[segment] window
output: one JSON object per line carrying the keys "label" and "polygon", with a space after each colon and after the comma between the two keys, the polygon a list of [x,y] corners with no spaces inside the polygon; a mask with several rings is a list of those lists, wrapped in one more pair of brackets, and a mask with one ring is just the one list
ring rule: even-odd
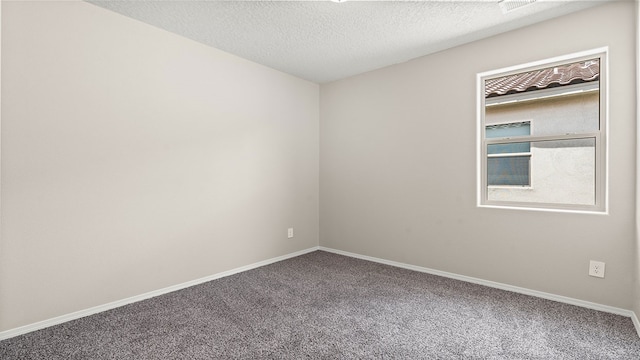
{"label": "window", "polygon": [[595,51],[479,74],[478,159],[478,202],[480,206],[491,206],[605,212],[606,208],[606,93],[604,84],[606,80],[606,48]]}
{"label": "window", "polygon": [[[530,147],[530,143],[507,143],[505,144],[493,144],[488,146],[487,151],[487,180],[489,186],[530,186],[530,160],[531,156]],[[530,135],[530,122],[520,122],[490,125],[485,125],[485,133],[487,138],[497,138]]]}

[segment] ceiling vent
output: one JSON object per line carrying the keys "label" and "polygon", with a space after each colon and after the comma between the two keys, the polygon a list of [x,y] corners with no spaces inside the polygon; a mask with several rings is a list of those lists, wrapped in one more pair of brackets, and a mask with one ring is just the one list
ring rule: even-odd
{"label": "ceiling vent", "polygon": [[537,1],[538,0],[500,0],[498,3],[503,13],[507,13],[528,5],[529,5]]}

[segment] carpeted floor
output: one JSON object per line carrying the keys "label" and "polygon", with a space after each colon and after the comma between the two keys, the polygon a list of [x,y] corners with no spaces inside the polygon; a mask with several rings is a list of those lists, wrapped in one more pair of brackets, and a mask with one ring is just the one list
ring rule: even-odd
{"label": "carpeted floor", "polygon": [[640,340],[629,318],[435,276],[319,251],[259,268],[0,342],[0,359],[345,359],[640,359]]}

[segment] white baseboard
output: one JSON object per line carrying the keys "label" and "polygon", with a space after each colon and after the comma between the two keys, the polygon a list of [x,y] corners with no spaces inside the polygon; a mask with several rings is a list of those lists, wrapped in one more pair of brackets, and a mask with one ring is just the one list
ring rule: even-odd
{"label": "white baseboard", "polygon": [[232,275],[319,250],[360,259],[431,274],[500,289],[537,297],[606,312],[624,316],[631,318],[640,338],[640,321],[633,311],[623,309],[562,296],[514,286],[423,267],[372,257],[325,247],[318,246],[258,262],[180,284],[90,308],[31,324],[0,332],[0,340],[3,340],[77,319],[147,299]]}
{"label": "white baseboard", "polygon": [[205,277],[135,296],[86,309],[35,323],[4,331],[0,332],[0,340],[3,340],[70,321],[137,302],[193,286],[239,273],[305,254],[320,249],[316,246],[311,248],[258,262]]}
{"label": "white baseboard", "polygon": [[360,259],[421,272],[463,281],[522,294],[528,295],[591,309],[624,316],[631,317],[640,337],[640,324],[632,311],[624,309],[577,299],[558,295],[529,289],[510,285],[481,279],[452,273],[398,262],[367,256],[335,249],[320,246],[319,250]]}
{"label": "white baseboard", "polygon": [[634,326],[639,337],[640,337],[640,321],[637,316],[635,312],[632,312],[631,318],[633,322]]}

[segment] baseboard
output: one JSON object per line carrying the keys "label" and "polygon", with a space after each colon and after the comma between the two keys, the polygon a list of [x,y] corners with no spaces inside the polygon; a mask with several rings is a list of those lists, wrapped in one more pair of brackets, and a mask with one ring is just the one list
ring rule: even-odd
{"label": "baseboard", "polygon": [[637,316],[635,312],[632,312],[631,318],[633,322],[634,326],[639,337],[640,337],[640,321]]}
{"label": "baseboard", "polygon": [[640,335],[640,324],[634,312],[624,309],[577,299],[558,295],[529,289],[510,285],[486,280],[457,274],[413,265],[358,254],[320,246],[319,250],[360,259],[421,272],[463,281],[499,289],[546,299],[577,306],[633,318],[634,324]]}
{"label": "baseboard", "polygon": [[633,311],[543,292],[515,286],[447,272],[368,256],[320,246],[316,246],[296,252],[258,262],[201,278],[150,292],[79,311],[31,324],[0,332],[0,341],[24,334],[88,316],[161,295],[232,275],[319,250],[360,259],[449,278],[528,295],[619,315],[630,317],[640,338],[640,321]]}
{"label": "baseboard", "polygon": [[35,323],[4,331],[0,332],[0,340],[3,340],[70,321],[130,304],[200,284],[232,275],[257,268],[318,250],[318,246],[258,262],[201,278],[139,295],[116,301],[79,311]]}

